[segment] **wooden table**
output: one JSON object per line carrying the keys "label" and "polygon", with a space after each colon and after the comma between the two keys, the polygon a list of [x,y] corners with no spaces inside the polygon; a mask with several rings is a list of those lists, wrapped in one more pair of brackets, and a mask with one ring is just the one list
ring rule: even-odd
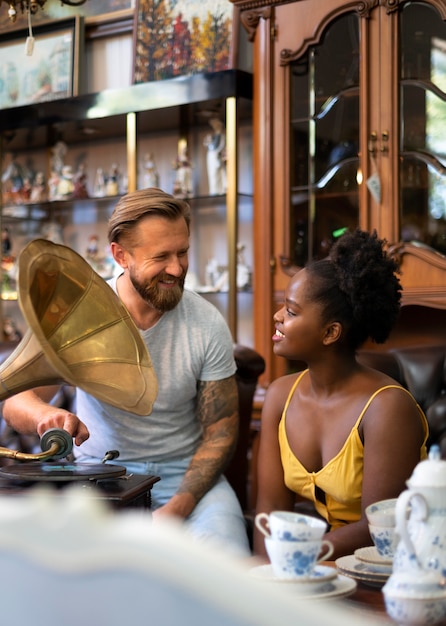
{"label": "wooden table", "polygon": [[[345,606],[352,609],[352,611],[358,614],[358,617],[365,612],[370,614],[375,618],[379,618],[385,624],[391,624],[395,625],[395,623],[388,615],[386,611],[383,594],[380,587],[371,586],[355,579],[357,583],[357,587],[353,594],[339,600]],[[336,568],[335,561],[326,561],[321,564]]]}
{"label": "wooden table", "polygon": [[369,613],[374,617],[382,620],[384,624],[395,624],[387,614],[384,601],[384,597],[380,588],[368,586],[361,582],[357,581],[357,589],[353,594],[341,600],[343,604],[359,614]]}

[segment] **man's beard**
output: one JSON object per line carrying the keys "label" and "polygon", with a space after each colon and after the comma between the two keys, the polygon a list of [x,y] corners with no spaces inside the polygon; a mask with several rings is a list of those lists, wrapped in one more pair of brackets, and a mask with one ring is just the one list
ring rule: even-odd
{"label": "man's beard", "polygon": [[[138,281],[137,278],[130,273],[130,279],[135,289],[139,294],[143,300],[162,313],[169,311],[175,308],[181,300],[184,290],[185,274],[179,279],[166,274],[158,276],[151,280],[148,284],[144,284]],[[164,289],[159,287],[160,282],[174,279],[178,282],[175,286],[168,289]]]}

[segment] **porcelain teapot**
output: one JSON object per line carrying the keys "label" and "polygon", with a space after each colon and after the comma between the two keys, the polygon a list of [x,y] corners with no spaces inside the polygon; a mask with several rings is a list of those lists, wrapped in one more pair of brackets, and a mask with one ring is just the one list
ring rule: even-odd
{"label": "porcelain teapot", "polygon": [[384,597],[386,610],[389,616],[401,626],[425,626],[443,623],[446,617],[446,580],[437,572],[424,572],[422,576],[418,576],[414,573],[397,572],[392,574],[385,584],[382,590]]}
{"label": "porcelain teapot", "polygon": [[393,576],[400,572],[408,573],[412,572],[418,576],[425,574],[436,574],[440,576],[446,576],[446,461],[441,460],[439,446],[433,445],[430,450],[428,459],[421,461],[415,468],[411,477],[407,482],[408,489],[401,493],[397,500],[395,513],[396,521],[396,532],[400,539],[397,546],[393,562]]}

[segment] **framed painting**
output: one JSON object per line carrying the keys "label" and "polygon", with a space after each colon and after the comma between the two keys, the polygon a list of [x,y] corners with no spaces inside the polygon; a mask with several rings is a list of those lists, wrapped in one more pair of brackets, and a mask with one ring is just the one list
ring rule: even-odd
{"label": "framed painting", "polygon": [[136,0],[133,48],[133,82],[138,83],[159,80],[196,73],[222,71],[233,67],[234,51],[236,43],[233,36],[233,21],[234,7],[226,0],[179,0],[172,2],[165,0]]}
{"label": "framed painting", "polygon": [[82,18],[77,16],[64,20],[60,20],[33,28],[34,45],[31,56],[25,53],[25,44],[29,33],[27,29],[4,34],[0,38],[0,109],[9,108],[75,96],[79,94],[79,73],[81,58],[81,46],[83,41],[82,28]]}

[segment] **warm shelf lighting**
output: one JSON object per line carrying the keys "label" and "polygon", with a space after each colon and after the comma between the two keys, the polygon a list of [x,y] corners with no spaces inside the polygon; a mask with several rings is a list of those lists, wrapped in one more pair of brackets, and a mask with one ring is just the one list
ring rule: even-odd
{"label": "warm shelf lighting", "polygon": [[[26,11],[35,14],[39,8],[43,8],[47,0],[0,0],[0,5],[3,1],[9,6],[8,13],[10,19],[13,23],[16,21],[18,9],[22,14]],[[74,6],[78,6],[85,4],[86,0],[60,0],[62,5]]]}

